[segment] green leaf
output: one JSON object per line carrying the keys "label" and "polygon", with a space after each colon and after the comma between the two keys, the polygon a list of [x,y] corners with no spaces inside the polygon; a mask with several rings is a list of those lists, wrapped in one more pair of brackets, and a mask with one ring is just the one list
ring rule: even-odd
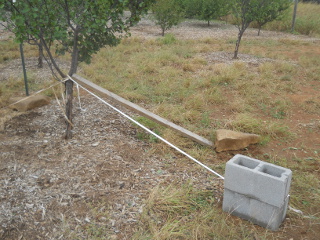
{"label": "green leaf", "polygon": [[[1,13],[1,19],[10,20],[14,27],[12,28],[17,40],[20,41],[27,40],[29,37],[37,39],[41,37],[45,42],[50,50],[52,44],[58,43],[55,51],[60,54],[64,54],[68,52],[76,52],[76,55],[71,55],[72,62],[75,59],[89,63],[92,55],[97,52],[101,48],[108,45],[113,46],[117,45],[120,41],[121,37],[118,33],[128,30],[132,21],[141,15],[153,1],[152,0],[142,1],[144,4],[140,4],[142,0],[135,0],[131,1],[123,0],[118,1],[108,0],[85,1],[81,0],[70,0],[66,1],[62,0],[50,1],[35,0],[19,1],[15,5],[16,9],[12,9],[10,1],[1,2],[1,8],[8,10],[11,14],[6,15]],[[130,5],[130,11],[136,12],[134,16],[127,18],[123,16],[124,9]]]}

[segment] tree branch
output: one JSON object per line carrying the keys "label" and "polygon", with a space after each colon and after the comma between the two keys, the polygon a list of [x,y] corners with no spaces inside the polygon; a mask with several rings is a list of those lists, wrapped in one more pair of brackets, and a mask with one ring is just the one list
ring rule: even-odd
{"label": "tree branch", "polygon": [[75,29],[71,22],[70,18],[69,9],[68,1],[67,0],[63,1],[65,2],[66,11],[67,17],[67,22],[70,28],[74,31],[75,31]]}
{"label": "tree branch", "polygon": [[62,78],[65,78],[66,76],[60,69],[57,64],[50,51],[50,49],[47,45],[45,41],[41,35],[40,40],[44,47],[54,67]]}

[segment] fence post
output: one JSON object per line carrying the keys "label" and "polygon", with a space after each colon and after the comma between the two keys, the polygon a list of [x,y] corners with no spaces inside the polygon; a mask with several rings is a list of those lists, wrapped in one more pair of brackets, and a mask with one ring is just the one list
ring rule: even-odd
{"label": "fence post", "polygon": [[20,43],[20,51],[22,63],[24,78],[25,88],[26,92],[26,96],[29,96],[28,86],[27,77],[26,71],[24,58],[23,47],[23,43]]}
{"label": "fence post", "polygon": [[291,31],[293,34],[294,31],[296,19],[296,16],[297,8],[299,0],[295,0],[295,2],[293,14],[292,23]]}

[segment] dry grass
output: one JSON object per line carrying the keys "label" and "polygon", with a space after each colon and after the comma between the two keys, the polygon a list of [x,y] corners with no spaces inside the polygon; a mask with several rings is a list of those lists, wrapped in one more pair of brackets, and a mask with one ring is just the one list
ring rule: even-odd
{"label": "dry grass", "polygon": [[[227,41],[218,39],[186,40],[178,40],[172,35],[168,35],[164,38],[155,39],[131,38],[126,39],[117,47],[103,49],[94,56],[91,65],[81,65],[82,75],[101,86],[145,107],[155,113],[192,131],[209,139],[214,140],[214,130],[218,128],[226,128],[263,135],[261,145],[265,146],[269,143],[273,143],[275,147],[294,140],[297,136],[296,129],[288,126],[291,114],[298,109],[306,114],[312,113],[319,118],[319,100],[315,97],[298,105],[290,100],[289,95],[299,93],[300,89],[319,81],[320,71],[319,47],[317,42],[287,39],[244,39],[240,50],[257,60],[253,63],[230,61],[226,62],[210,61],[209,55],[215,52],[231,52],[234,47],[234,39]],[[198,190],[190,184],[182,186],[176,184],[168,186],[160,186],[151,192],[141,219],[142,224],[133,239],[277,239],[278,235],[264,230],[247,222],[238,220],[222,212],[212,193],[204,190]],[[303,210],[308,215],[314,215],[310,220],[311,225],[318,224],[320,199],[318,174],[314,169],[320,161],[319,155],[320,149],[318,145],[307,149],[300,147],[310,155],[309,159],[290,153],[289,157],[279,157],[286,149],[276,152],[272,149],[255,157],[292,169],[295,177],[292,184],[291,203],[293,207]],[[201,161],[208,159],[212,160],[213,150],[199,146],[184,138],[145,119],[139,118],[141,122],[178,146],[187,149],[190,154]],[[22,78],[1,82],[0,93],[1,106],[6,105],[9,96],[21,90]],[[151,143],[150,153],[170,154],[169,149],[138,130],[137,137]],[[19,58],[19,53],[13,51],[14,43],[5,43],[5,47],[0,49],[6,57],[0,60],[0,64]],[[95,229],[94,224],[86,230],[90,237],[99,239],[101,229]],[[33,75],[31,82],[34,89],[43,87],[42,82]],[[295,225],[305,221],[290,211],[288,217],[295,219]],[[315,121],[314,126],[307,129],[312,133],[320,128],[320,123]],[[29,48],[27,56],[36,56],[36,50]],[[223,168],[225,163],[213,163],[215,167]]]}
{"label": "dry grass", "polygon": [[[172,183],[172,185],[155,188],[150,194],[144,213],[141,218],[142,224],[138,232],[134,235],[133,239],[154,239],[156,240],[171,239],[252,239],[256,234],[255,226],[244,223],[240,228],[236,220],[229,216],[221,218],[221,212],[217,206],[218,204],[211,191],[202,191],[196,190],[191,184],[187,184],[178,187]],[[272,235],[268,231],[259,233],[259,239],[264,239]]]}
{"label": "dry grass", "polygon": [[[214,129],[225,128],[254,133],[262,135],[261,145],[266,146],[270,141],[288,142],[293,141],[298,135],[286,124],[288,119],[297,106],[289,100],[288,95],[298,93],[301,86],[309,85],[313,80],[319,81],[319,60],[311,52],[317,52],[317,43],[306,43],[299,40],[282,39],[276,40],[261,39],[244,41],[243,52],[262,59],[267,58],[270,60],[251,64],[240,62],[221,63],[208,61],[207,54],[213,51],[225,51],[233,47],[233,42],[206,39],[202,41],[176,40],[171,35],[169,39],[146,40],[137,38],[126,40],[116,48],[102,50],[94,59],[90,67],[83,66],[84,74],[101,85],[133,101],[143,105],[153,112],[209,139],[214,140]],[[261,239],[277,239],[278,235],[261,229],[242,221],[240,225],[233,217],[222,215],[212,199],[212,195],[206,192],[197,191],[194,187],[171,185],[157,188],[151,193],[142,217],[141,229],[136,234],[134,239],[251,239],[257,236]],[[307,212],[311,212],[310,207],[320,200],[318,191],[313,189],[319,182],[315,174],[311,172],[312,163],[307,162],[304,166],[305,176],[300,178],[298,173],[301,167],[289,159],[279,157],[272,152],[259,157],[270,162],[290,168],[297,174],[293,183],[293,206]],[[180,147],[185,148],[196,158],[202,160],[210,158],[212,154],[207,148],[197,147],[190,141],[178,136],[170,130],[150,126],[162,136]],[[145,136],[146,140],[153,143],[152,152],[161,153],[170,151],[168,148]],[[302,103],[301,110],[314,113],[320,108],[315,100],[308,105]],[[306,198],[302,195],[311,189],[313,193]],[[205,195],[204,201],[198,202],[194,199]],[[313,149],[315,152],[314,161],[319,161],[317,150]],[[296,220],[295,213],[289,212],[289,216]],[[311,225],[316,224],[318,217],[311,220]],[[291,51],[300,47],[299,51]],[[305,161],[298,157],[298,161]],[[225,109],[221,115],[221,109]]]}
{"label": "dry grass", "polygon": [[[291,93],[296,91],[299,83],[293,80],[301,74],[302,68],[295,63],[282,60],[271,61],[254,66],[241,62],[236,62],[232,64],[220,63],[209,63],[204,56],[200,55],[205,47],[214,49],[216,45],[228,47],[224,41],[201,41],[196,44],[191,40],[173,40],[171,35],[169,43],[163,40],[147,40],[135,38],[126,40],[117,47],[104,49],[95,56],[92,65],[88,66],[82,65],[83,71],[86,77],[134,102],[147,104],[152,111],[176,123],[181,124],[194,130],[193,126],[202,120],[203,114],[212,112],[216,105],[228,106],[232,112],[239,113],[249,112],[258,120],[262,110],[264,114],[276,118],[285,118],[290,111],[290,104],[283,93]],[[250,40],[247,44],[250,48],[254,45],[253,51],[261,56],[269,55],[273,51],[277,52],[281,48],[287,49],[287,41],[268,41],[267,47],[262,48],[264,40],[256,41]],[[266,132],[256,129],[256,133],[263,133],[272,136],[278,136],[278,131],[273,132],[271,124]],[[208,122],[216,121],[210,116]],[[284,58],[290,58],[284,53]],[[207,131],[200,130],[200,134]],[[239,127],[238,130],[246,130]],[[213,127],[208,124],[208,128]]]}
{"label": "dry grass", "polygon": [[18,112],[14,112],[9,109],[0,109],[0,131],[3,131],[4,129],[5,123],[7,122],[14,117],[21,115],[23,113]]}

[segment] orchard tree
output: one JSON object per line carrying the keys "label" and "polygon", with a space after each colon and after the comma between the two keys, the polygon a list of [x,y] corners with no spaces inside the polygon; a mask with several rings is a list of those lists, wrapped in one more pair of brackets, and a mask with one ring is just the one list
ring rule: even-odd
{"label": "orchard tree", "polygon": [[233,14],[236,18],[236,25],[239,31],[233,58],[236,59],[238,58],[238,53],[241,40],[244,33],[250,24],[252,22],[256,20],[258,15],[259,9],[264,1],[268,1],[266,0],[233,0],[232,9]]}
{"label": "orchard tree", "polygon": [[159,25],[162,31],[162,36],[164,36],[165,31],[180,23],[184,15],[182,7],[178,4],[177,0],[157,0],[152,6],[153,17],[156,24],[157,25]]}
{"label": "orchard tree", "polygon": [[[100,48],[107,46],[114,46],[118,44],[121,38],[127,34],[130,26],[134,23],[138,21],[141,15],[149,6],[154,0],[89,0],[85,1],[81,0],[57,0],[53,1],[43,0],[0,0],[0,21],[6,21],[10,20],[15,27],[11,29],[15,36],[17,41],[21,43],[24,41],[42,44],[47,59],[56,78],[66,78],[76,73],[79,62],[83,62],[90,63],[92,55],[98,52]],[[67,126],[66,137],[67,139],[72,137],[72,111],[73,83],[70,79],[65,82],[67,104],[66,105]],[[54,51],[58,54],[69,54],[71,58],[68,71],[63,70],[54,57]],[[127,8],[132,12],[127,17],[124,13]]]}
{"label": "orchard tree", "polygon": [[[5,29],[9,31],[13,32],[16,27],[14,23],[14,21],[12,21],[10,17],[11,15],[9,12],[2,9],[1,10],[1,5],[0,8],[0,15],[2,15],[2,17],[0,17],[0,20],[3,20],[5,21],[3,22],[0,21],[0,25]],[[31,45],[37,45],[38,47],[38,54],[39,52],[38,59],[38,67],[41,68],[43,67],[43,48],[41,43],[37,40],[32,40],[28,42]],[[0,1],[1,3],[1,0]]]}
{"label": "orchard tree", "polygon": [[292,2],[292,0],[273,0],[268,3],[269,4],[264,4],[258,13],[257,16],[256,22],[258,23],[258,37],[260,34],[261,28],[267,23],[275,20],[280,18],[283,14],[290,6]]}
{"label": "orchard tree", "polygon": [[223,0],[202,0],[201,9],[199,18],[202,20],[208,21],[207,22],[209,27],[210,24],[210,21],[226,15],[228,15],[230,7],[230,2]]}
{"label": "orchard tree", "polygon": [[238,58],[238,53],[241,40],[244,33],[251,23],[260,19],[263,14],[263,12],[267,9],[277,8],[278,6],[279,5],[273,3],[280,1],[278,0],[231,0],[230,2],[232,5],[231,10],[232,8],[232,12],[236,19],[236,25],[239,31],[233,58],[235,59]]}
{"label": "orchard tree", "polygon": [[202,6],[203,0],[182,0],[181,3],[181,5],[183,8],[185,15],[186,18],[199,18],[200,14],[201,16]]}
{"label": "orchard tree", "polygon": [[131,14],[130,19],[131,26],[140,21],[141,16],[148,13],[148,10],[151,4],[152,3],[156,1],[154,0],[135,0],[131,1],[129,0],[127,6],[127,7]]}

